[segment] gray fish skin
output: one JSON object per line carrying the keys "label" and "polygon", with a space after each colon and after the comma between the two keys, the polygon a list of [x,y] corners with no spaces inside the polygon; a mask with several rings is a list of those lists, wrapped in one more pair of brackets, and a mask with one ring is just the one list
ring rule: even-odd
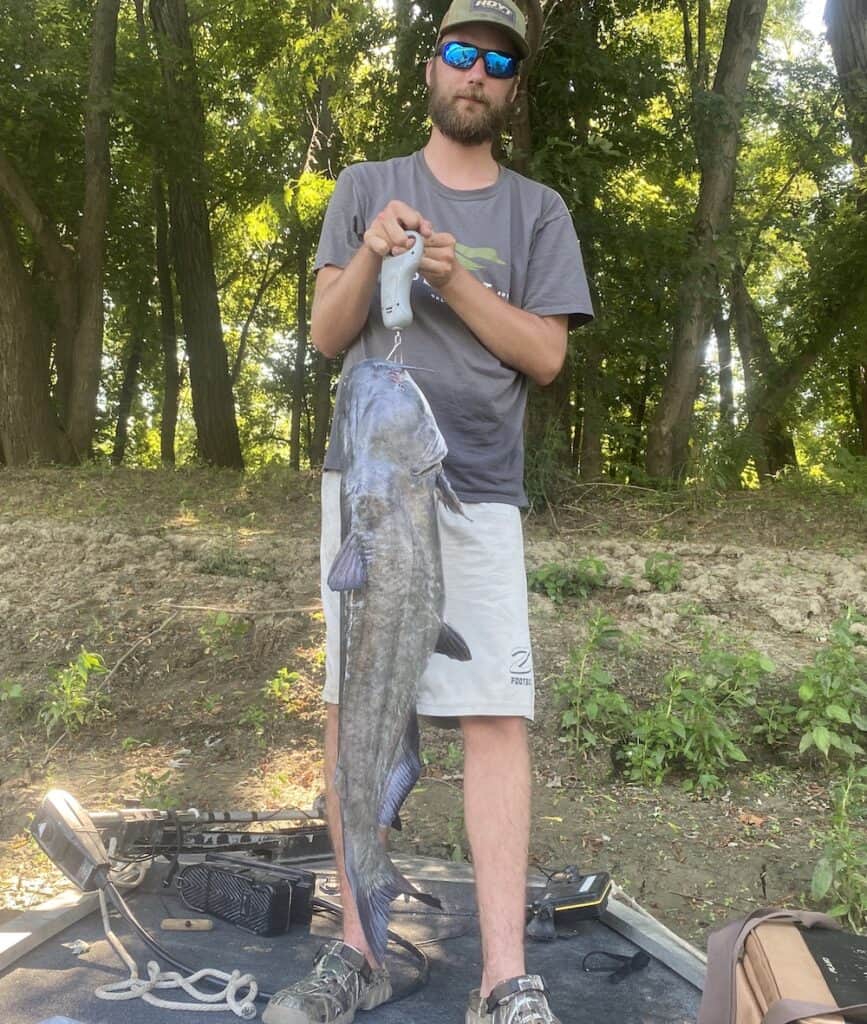
{"label": "gray fish skin", "polygon": [[419,892],[396,869],[381,845],[380,826],[391,822],[421,773],[415,705],[418,682],[432,654],[437,650],[463,661],[471,656],[460,636],[443,623],[443,582],[436,507],[439,493],[451,509],[459,510],[459,504],[441,474],[446,447],[426,400],[407,371],[397,364],[367,359],[357,364],[342,382],[337,411],[337,437],[343,453],[341,496],[343,543],[327,579],[332,590],[341,591],[341,675],[338,756],[335,783],[340,800],[346,873],[371,952],[380,963],[385,955],[390,902],[400,893],[409,893],[426,902],[439,902]]}

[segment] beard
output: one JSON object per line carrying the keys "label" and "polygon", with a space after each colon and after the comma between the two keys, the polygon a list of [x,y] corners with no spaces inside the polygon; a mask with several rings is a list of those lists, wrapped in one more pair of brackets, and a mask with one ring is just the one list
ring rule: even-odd
{"label": "beard", "polygon": [[[505,128],[513,106],[507,102],[500,104],[491,102],[489,98],[470,90],[448,97],[443,95],[435,80],[432,79],[428,102],[428,113],[432,122],[443,135],[462,145],[473,146],[496,140]],[[462,98],[479,100],[471,109],[462,109],[459,102]]]}

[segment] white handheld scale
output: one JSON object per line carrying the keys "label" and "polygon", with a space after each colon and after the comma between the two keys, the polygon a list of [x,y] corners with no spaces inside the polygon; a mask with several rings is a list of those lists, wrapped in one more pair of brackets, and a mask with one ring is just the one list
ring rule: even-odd
{"label": "white handheld scale", "polygon": [[[423,240],[420,234],[414,231],[406,231],[407,235],[413,239],[412,247],[404,253],[384,258],[381,271],[381,307],[384,326],[398,332],[412,323],[413,315],[410,300],[411,283],[423,256]],[[398,336],[395,343],[399,343]]]}

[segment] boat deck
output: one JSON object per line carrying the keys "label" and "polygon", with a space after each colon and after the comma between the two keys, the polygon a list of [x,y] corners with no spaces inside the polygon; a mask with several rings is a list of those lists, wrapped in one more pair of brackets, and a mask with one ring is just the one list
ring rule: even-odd
{"label": "boat deck", "polygon": [[[703,974],[702,958],[650,917],[611,899],[603,920],[583,921],[571,936],[546,943],[527,942],[527,969],[547,979],[551,1006],[564,1023],[685,1024],[696,1020]],[[229,1011],[202,1013],[194,1010],[169,1011],[140,1001],[106,1002],[93,995],[98,986],[127,978],[127,972],[104,937],[99,912],[91,913],[50,936],[51,908],[36,909],[5,923],[2,932],[7,944],[5,963],[29,944],[35,946],[0,971],[0,1018],[4,1024],[37,1024],[59,1014],[81,1024],[197,1024],[241,1019]],[[416,901],[397,900],[393,906],[392,929],[422,948],[430,963],[429,983],[412,994],[363,1015],[364,1024],[442,1024],[463,1022],[468,992],[479,983],[480,944],[469,866],[411,857],[394,857],[401,869],[424,890],[441,897],[443,910],[435,911]],[[160,885],[169,865],[158,860],[139,887],[126,897],[136,916],[174,956],[196,969],[204,966],[253,973],[262,991],[275,991],[304,976],[321,941],[335,934],[336,920],[328,914],[315,914],[310,931],[300,926],[277,938],[262,938],[217,920],[212,931],[170,932],[159,929],[163,917],[201,917],[185,908],[173,891]],[[582,959],[594,949],[630,955],[642,947],[653,956],[648,966],[613,985],[606,974],[583,972]],[[398,995],[413,986],[418,962],[393,944],[389,950],[389,965]],[[147,961],[156,957],[117,914],[111,923],[145,977]],[[79,956],[63,945],[79,938],[89,943],[89,950]],[[312,866],[320,880],[327,877],[331,864],[321,861]],[[184,994],[172,989],[163,993],[167,998],[185,1000]],[[33,938],[20,942],[20,936],[30,932]],[[94,906],[90,896],[83,906]],[[9,939],[18,930],[19,940]]]}

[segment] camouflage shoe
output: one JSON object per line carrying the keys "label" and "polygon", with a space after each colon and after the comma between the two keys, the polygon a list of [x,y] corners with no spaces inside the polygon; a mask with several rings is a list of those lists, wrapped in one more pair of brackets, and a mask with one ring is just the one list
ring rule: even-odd
{"label": "camouflage shoe", "polygon": [[369,1010],[389,1000],[392,990],[386,967],[374,971],[358,950],[338,940],[334,940],[323,945],[314,958],[314,969],[309,975],[293,985],[276,993],[269,1002],[262,1015],[263,1024],[349,1024],[353,1021],[356,1009]]}
{"label": "camouflage shoe", "polygon": [[525,975],[502,982],[493,989],[487,998],[482,998],[478,989],[471,992],[464,1024],[561,1024],[548,1005],[546,988],[543,979],[537,975]]}

